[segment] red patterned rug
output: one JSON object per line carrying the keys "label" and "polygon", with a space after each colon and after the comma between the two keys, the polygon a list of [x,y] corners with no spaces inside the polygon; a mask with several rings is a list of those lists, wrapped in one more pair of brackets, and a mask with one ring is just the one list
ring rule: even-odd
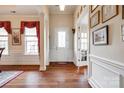
{"label": "red patterned rug", "polygon": [[4,86],[6,84],[18,76],[24,72],[22,71],[2,71],[0,74],[0,87]]}

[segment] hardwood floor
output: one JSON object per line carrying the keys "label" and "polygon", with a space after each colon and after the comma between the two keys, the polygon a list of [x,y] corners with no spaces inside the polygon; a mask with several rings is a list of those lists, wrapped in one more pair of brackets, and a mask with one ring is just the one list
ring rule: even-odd
{"label": "hardwood floor", "polygon": [[2,87],[7,88],[89,88],[92,87],[88,84],[87,79],[87,67],[81,67],[80,70],[77,71],[77,67],[72,63],[59,64],[55,63],[51,63],[50,66],[47,67],[47,71],[42,72],[36,71],[26,71],[16,78],[8,83],[4,86]]}

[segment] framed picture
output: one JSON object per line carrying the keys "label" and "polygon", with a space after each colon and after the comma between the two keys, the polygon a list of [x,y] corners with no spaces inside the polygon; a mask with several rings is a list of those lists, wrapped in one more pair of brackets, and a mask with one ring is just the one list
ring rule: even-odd
{"label": "framed picture", "polygon": [[91,13],[99,6],[97,5],[91,5]]}
{"label": "framed picture", "polygon": [[102,21],[103,23],[113,18],[118,15],[118,6],[116,5],[103,5],[102,8]]}
{"label": "framed picture", "polygon": [[124,25],[121,25],[121,36],[123,42],[124,40]]}
{"label": "framed picture", "polygon": [[82,5],[80,8],[80,15],[82,13],[83,9]]}
{"label": "framed picture", "polygon": [[100,22],[100,11],[97,11],[90,19],[90,27],[92,28],[99,24]]}
{"label": "framed picture", "polygon": [[124,19],[124,5],[122,5],[122,19]]}
{"label": "framed picture", "polygon": [[92,33],[93,35],[93,44],[96,45],[107,45],[108,43],[108,26],[109,25],[105,26],[97,30]]}
{"label": "framed picture", "polygon": [[20,29],[18,28],[14,28],[12,32],[12,45],[21,45],[21,38]]}
{"label": "framed picture", "polygon": [[79,18],[79,11],[77,14],[77,18]]}

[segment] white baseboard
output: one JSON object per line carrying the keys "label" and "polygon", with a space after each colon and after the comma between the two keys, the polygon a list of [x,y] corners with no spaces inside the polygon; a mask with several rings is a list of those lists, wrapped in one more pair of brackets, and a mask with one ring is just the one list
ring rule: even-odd
{"label": "white baseboard", "polygon": [[73,61],[74,65],[75,63],[75,66],[79,67],[77,66],[88,66],[88,61],[81,62]]}
{"label": "white baseboard", "polygon": [[46,66],[49,66],[49,62],[48,63],[47,61]]}
{"label": "white baseboard", "polygon": [[41,65],[39,70],[42,71],[46,71],[46,67],[42,66]]}
{"label": "white baseboard", "polygon": [[87,80],[89,81],[87,82],[92,86],[90,87],[97,88],[101,88],[101,87],[97,82],[95,79],[91,78]]}

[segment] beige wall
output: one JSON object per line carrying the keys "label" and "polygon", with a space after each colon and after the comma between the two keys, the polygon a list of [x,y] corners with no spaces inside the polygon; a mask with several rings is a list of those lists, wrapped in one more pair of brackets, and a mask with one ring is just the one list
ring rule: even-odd
{"label": "beige wall", "polygon": [[[95,47],[92,43],[91,41],[90,47],[92,56],[93,55],[94,55],[105,58],[116,61],[124,63],[124,42],[122,42],[121,37],[121,24],[124,24],[124,20],[122,20],[122,9],[120,5],[119,7],[119,15],[118,15],[110,20],[102,24],[101,19],[101,13],[100,16],[100,24],[92,29],[91,28],[90,34],[91,38],[90,40],[92,41],[92,32],[97,29],[106,25],[109,25],[109,45],[96,46]],[[100,6],[93,12],[100,10],[101,12],[101,6]],[[92,13],[91,17],[93,15]]]}

